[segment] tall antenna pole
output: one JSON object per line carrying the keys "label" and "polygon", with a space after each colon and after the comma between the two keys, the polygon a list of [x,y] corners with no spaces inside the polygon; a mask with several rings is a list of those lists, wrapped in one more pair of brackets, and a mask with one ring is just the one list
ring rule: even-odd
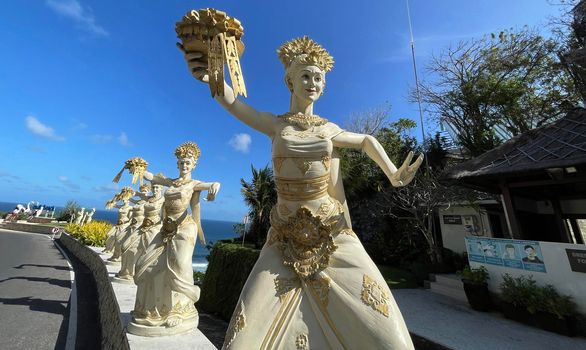
{"label": "tall antenna pole", "polygon": [[[412,57],[412,61],[415,81],[416,87],[416,95],[419,111],[422,139],[423,144],[426,140],[426,137],[424,125],[423,115],[419,85],[419,81],[417,71],[416,61],[414,39],[410,11],[409,0],[406,0],[407,14],[409,27],[410,37],[410,44]],[[426,172],[430,171],[428,161],[426,156],[424,159],[425,162]]]}

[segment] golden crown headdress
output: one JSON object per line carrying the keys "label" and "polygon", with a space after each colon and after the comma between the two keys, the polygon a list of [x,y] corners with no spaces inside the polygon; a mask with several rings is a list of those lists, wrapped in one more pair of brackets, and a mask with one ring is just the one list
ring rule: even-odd
{"label": "golden crown headdress", "polygon": [[116,197],[116,199],[121,200],[127,200],[134,196],[135,192],[131,187],[127,186],[123,187]]}
{"label": "golden crown headdress", "polygon": [[310,65],[315,65],[327,72],[333,68],[334,60],[332,56],[321,46],[307,36],[302,36],[304,37],[294,39],[283,44],[277,51],[279,58],[285,67],[286,70],[296,58],[299,57],[298,63]]}
{"label": "golden crown headdress", "polygon": [[201,152],[198,146],[193,142],[189,141],[182,144],[176,148],[175,152],[175,156],[178,158],[193,158],[197,161],[201,153]]}

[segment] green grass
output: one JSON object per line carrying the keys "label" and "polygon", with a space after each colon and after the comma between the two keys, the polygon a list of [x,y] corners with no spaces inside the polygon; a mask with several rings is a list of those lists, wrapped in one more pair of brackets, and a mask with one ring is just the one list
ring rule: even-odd
{"label": "green grass", "polygon": [[390,266],[380,265],[378,267],[390,288],[394,289],[417,288],[418,287],[416,279],[414,274],[409,271],[394,267]]}

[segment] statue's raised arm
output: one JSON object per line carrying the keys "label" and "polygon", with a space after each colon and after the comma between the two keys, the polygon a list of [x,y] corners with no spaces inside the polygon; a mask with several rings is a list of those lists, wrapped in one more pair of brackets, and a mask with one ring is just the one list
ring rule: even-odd
{"label": "statue's raised arm", "polygon": [[[188,12],[176,26],[176,30],[183,43],[177,43],[178,48],[183,52],[189,70],[193,77],[200,81],[211,85],[212,94],[218,103],[242,122],[260,132],[272,137],[276,123],[275,117],[272,113],[260,112],[237,98],[237,93],[246,95],[238,57],[245,48],[240,39],[244,31],[239,21],[228,16],[223,12],[212,9],[204,9],[202,10]],[[232,82],[236,89],[232,88],[224,79],[224,63],[228,64]]]}

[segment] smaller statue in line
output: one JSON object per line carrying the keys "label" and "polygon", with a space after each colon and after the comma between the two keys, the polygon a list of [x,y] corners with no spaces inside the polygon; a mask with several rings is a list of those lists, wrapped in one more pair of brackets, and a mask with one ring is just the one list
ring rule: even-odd
{"label": "smaller statue in line", "polygon": [[76,214],[74,223],[77,225],[82,225],[82,221],[84,216],[85,210],[86,209],[82,207]]}
{"label": "smaller statue in line", "polygon": [[114,281],[120,282],[133,283],[134,267],[136,259],[136,254],[140,238],[139,231],[139,227],[143,224],[144,216],[144,207],[147,202],[146,196],[151,190],[150,185],[146,184],[142,184],[139,189],[139,192],[134,194],[140,194],[139,199],[137,200],[131,198],[130,201],[134,204],[131,208],[130,213],[130,223],[126,228],[122,237],[120,240],[121,254],[121,269],[116,275]]}
{"label": "smaller statue in line", "polygon": [[[143,253],[144,253],[154,237],[160,231],[162,224],[162,218],[163,212],[162,208],[164,203],[163,186],[158,184],[152,185],[152,196],[146,198],[147,202],[144,206],[144,219],[141,226],[138,229],[139,241],[136,256],[137,261]],[[138,194],[139,198],[142,194]]]}
{"label": "smaller statue in line", "polygon": [[[124,234],[126,228],[130,222],[129,214],[131,207],[129,204],[129,199],[134,196],[134,190],[130,187],[124,187],[115,197],[113,203],[109,202],[110,206],[119,209],[117,223],[109,233],[106,240],[106,252],[112,252],[112,256],[107,260],[111,264],[116,264],[120,262],[121,258],[121,253],[120,241]],[[120,201],[122,201],[121,205],[115,204]]]}
{"label": "smaller statue in line", "polygon": [[82,221],[83,222],[82,225],[85,225],[90,223],[93,219],[93,215],[95,214],[96,208],[92,208],[91,211],[86,211],[84,217]]}
{"label": "smaller statue in line", "polygon": [[144,336],[158,336],[178,334],[191,331],[198,326],[199,316],[194,304],[199,300],[200,288],[194,285],[192,262],[192,256],[197,238],[205,245],[200,216],[200,196],[202,191],[207,191],[207,201],[213,201],[220,187],[220,182],[204,182],[192,179],[191,173],[195,167],[201,152],[198,146],[192,142],[186,142],[175,149],[179,177],[173,179],[160,175],[155,175],[145,170],[144,177],[154,185],[158,184],[168,187],[164,195],[164,217],[160,231],[156,233],[136,263],[134,279],[137,286],[135,306],[132,312],[132,321],[126,326],[129,333]]}

